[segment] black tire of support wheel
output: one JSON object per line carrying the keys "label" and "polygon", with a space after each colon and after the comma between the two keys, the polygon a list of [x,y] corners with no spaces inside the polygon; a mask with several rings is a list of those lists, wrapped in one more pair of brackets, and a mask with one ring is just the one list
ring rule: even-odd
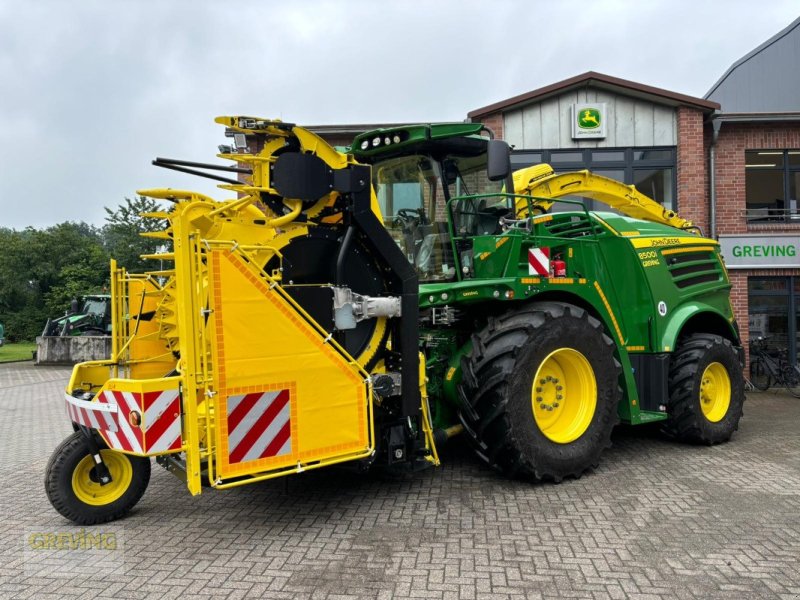
{"label": "black tire of support wheel", "polygon": [[[531,304],[497,318],[491,318],[485,328],[473,336],[471,352],[462,359],[462,380],[458,388],[462,406],[460,417],[479,457],[492,467],[509,476],[559,481],[566,477],[577,477],[598,465],[601,452],[610,446],[611,431],[618,421],[617,411],[621,392],[619,384],[620,366],[614,357],[614,343],[604,332],[603,325],[581,308],[561,302],[542,302]],[[568,346],[581,352],[591,364],[595,374],[598,393],[596,409],[589,427],[578,439],[566,444],[554,443],[542,433],[534,419],[531,398],[531,386],[538,367],[552,351]]]}
{"label": "black tire of support wheel", "polygon": [[130,461],[133,473],[132,481],[123,495],[115,501],[103,506],[91,506],[81,501],[73,492],[72,481],[73,472],[82,459],[90,454],[87,443],[82,433],[78,431],[67,437],[54,451],[47,465],[45,475],[45,490],[48,498],[53,506],[61,515],[79,525],[92,525],[109,522],[121,518],[131,510],[141,498],[148,485],[151,472],[150,458],[125,456]]}
{"label": "black tire of support wheel", "polygon": [[[681,340],[671,360],[669,376],[669,387],[670,397],[668,409],[669,418],[665,423],[663,431],[670,436],[687,442],[710,445],[728,441],[736,430],[743,412],[744,394],[744,379],[738,355],[730,341],[720,336],[711,334],[693,334]],[[731,386],[731,395],[730,404],[724,417],[719,422],[711,422],[704,415],[701,407],[700,392],[701,380],[707,366],[714,361],[723,365],[727,371]]]}

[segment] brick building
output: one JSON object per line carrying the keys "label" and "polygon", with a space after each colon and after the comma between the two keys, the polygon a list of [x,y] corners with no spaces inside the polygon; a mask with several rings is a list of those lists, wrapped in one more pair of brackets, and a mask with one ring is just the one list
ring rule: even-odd
{"label": "brick building", "polygon": [[710,206],[714,208],[712,232],[720,240],[733,284],[733,300],[745,340],[758,336],[769,336],[768,346],[788,349],[792,360],[797,361],[800,338],[800,188],[800,79],[797,75],[797,66],[800,62],[800,18],[788,27],[734,63],[711,88],[705,98],[721,103],[721,110],[713,115],[708,129]]}

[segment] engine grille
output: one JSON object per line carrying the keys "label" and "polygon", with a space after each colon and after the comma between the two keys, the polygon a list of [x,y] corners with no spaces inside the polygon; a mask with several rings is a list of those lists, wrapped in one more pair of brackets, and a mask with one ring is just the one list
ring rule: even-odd
{"label": "engine grille", "polygon": [[684,289],[706,283],[723,281],[723,273],[721,264],[713,250],[704,250],[700,251],[689,251],[667,255],[667,251],[663,253],[670,273],[676,286],[680,289]]}

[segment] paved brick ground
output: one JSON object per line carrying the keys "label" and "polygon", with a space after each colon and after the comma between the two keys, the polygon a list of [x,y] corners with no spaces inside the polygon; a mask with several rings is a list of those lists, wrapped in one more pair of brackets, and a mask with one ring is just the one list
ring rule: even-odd
{"label": "paved brick ground", "polygon": [[191,498],[177,479],[155,466],[149,490],[135,511],[114,529],[124,546],[121,563],[94,571],[80,550],[70,551],[81,572],[69,576],[53,566],[49,553],[28,549],[32,532],[82,533],[52,510],[42,490],[43,471],[51,450],[69,430],[59,397],[69,370],[0,364],[0,598],[358,598],[800,598],[800,401],[771,393],[750,395],[741,428],[732,443],[708,449],[670,443],[651,430],[622,429],[596,473],[559,485],[534,485],[504,480],[481,466],[457,443],[444,451],[445,466],[407,478],[360,477],[331,470],[291,478],[287,492],[282,480]]}

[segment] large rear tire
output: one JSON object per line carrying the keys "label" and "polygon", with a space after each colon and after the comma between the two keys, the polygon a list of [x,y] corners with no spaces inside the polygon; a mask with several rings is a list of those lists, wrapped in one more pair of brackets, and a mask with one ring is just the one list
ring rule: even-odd
{"label": "large rear tire", "polygon": [[526,306],[497,318],[492,318],[484,329],[473,337],[472,349],[462,361],[462,380],[458,387],[462,405],[461,420],[479,455],[487,464],[508,475],[559,481],[566,477],[576,477],[598,465],[601,452],[610,445],[611,430],[618,421],[617,411],[621,393],[619,383],[620,367],[614,356],[614,342],[604,333],[603,324],[579,307],[559,302],[541,302]]}
{"label": "large rear tire", "polygon": [[711,334],[692,334],[680,342],[672,358],[669,377],[670,400],[668,407],[669,418],[664,427],[664,431],[671,436],[684,441],[710,445],[728,441],[737,429],[743,411],[744,393],[744,378],[738,356],[730,341],[720,336]]}
{"label": "large rear tire", "polygon": [[118,519],[128,513],[144,494],[150,479],[151,465],[149,458],[131,456],[109,449],[101,449],[100,454],[112,477],[112,481],[106,485],[100,486],[86,439],[81,432],[75,432],[64,440],[55,450],[48,463],[45,476],[45,488],[48,498],[55,509],[66,518],[80,525],[94,525]]}

